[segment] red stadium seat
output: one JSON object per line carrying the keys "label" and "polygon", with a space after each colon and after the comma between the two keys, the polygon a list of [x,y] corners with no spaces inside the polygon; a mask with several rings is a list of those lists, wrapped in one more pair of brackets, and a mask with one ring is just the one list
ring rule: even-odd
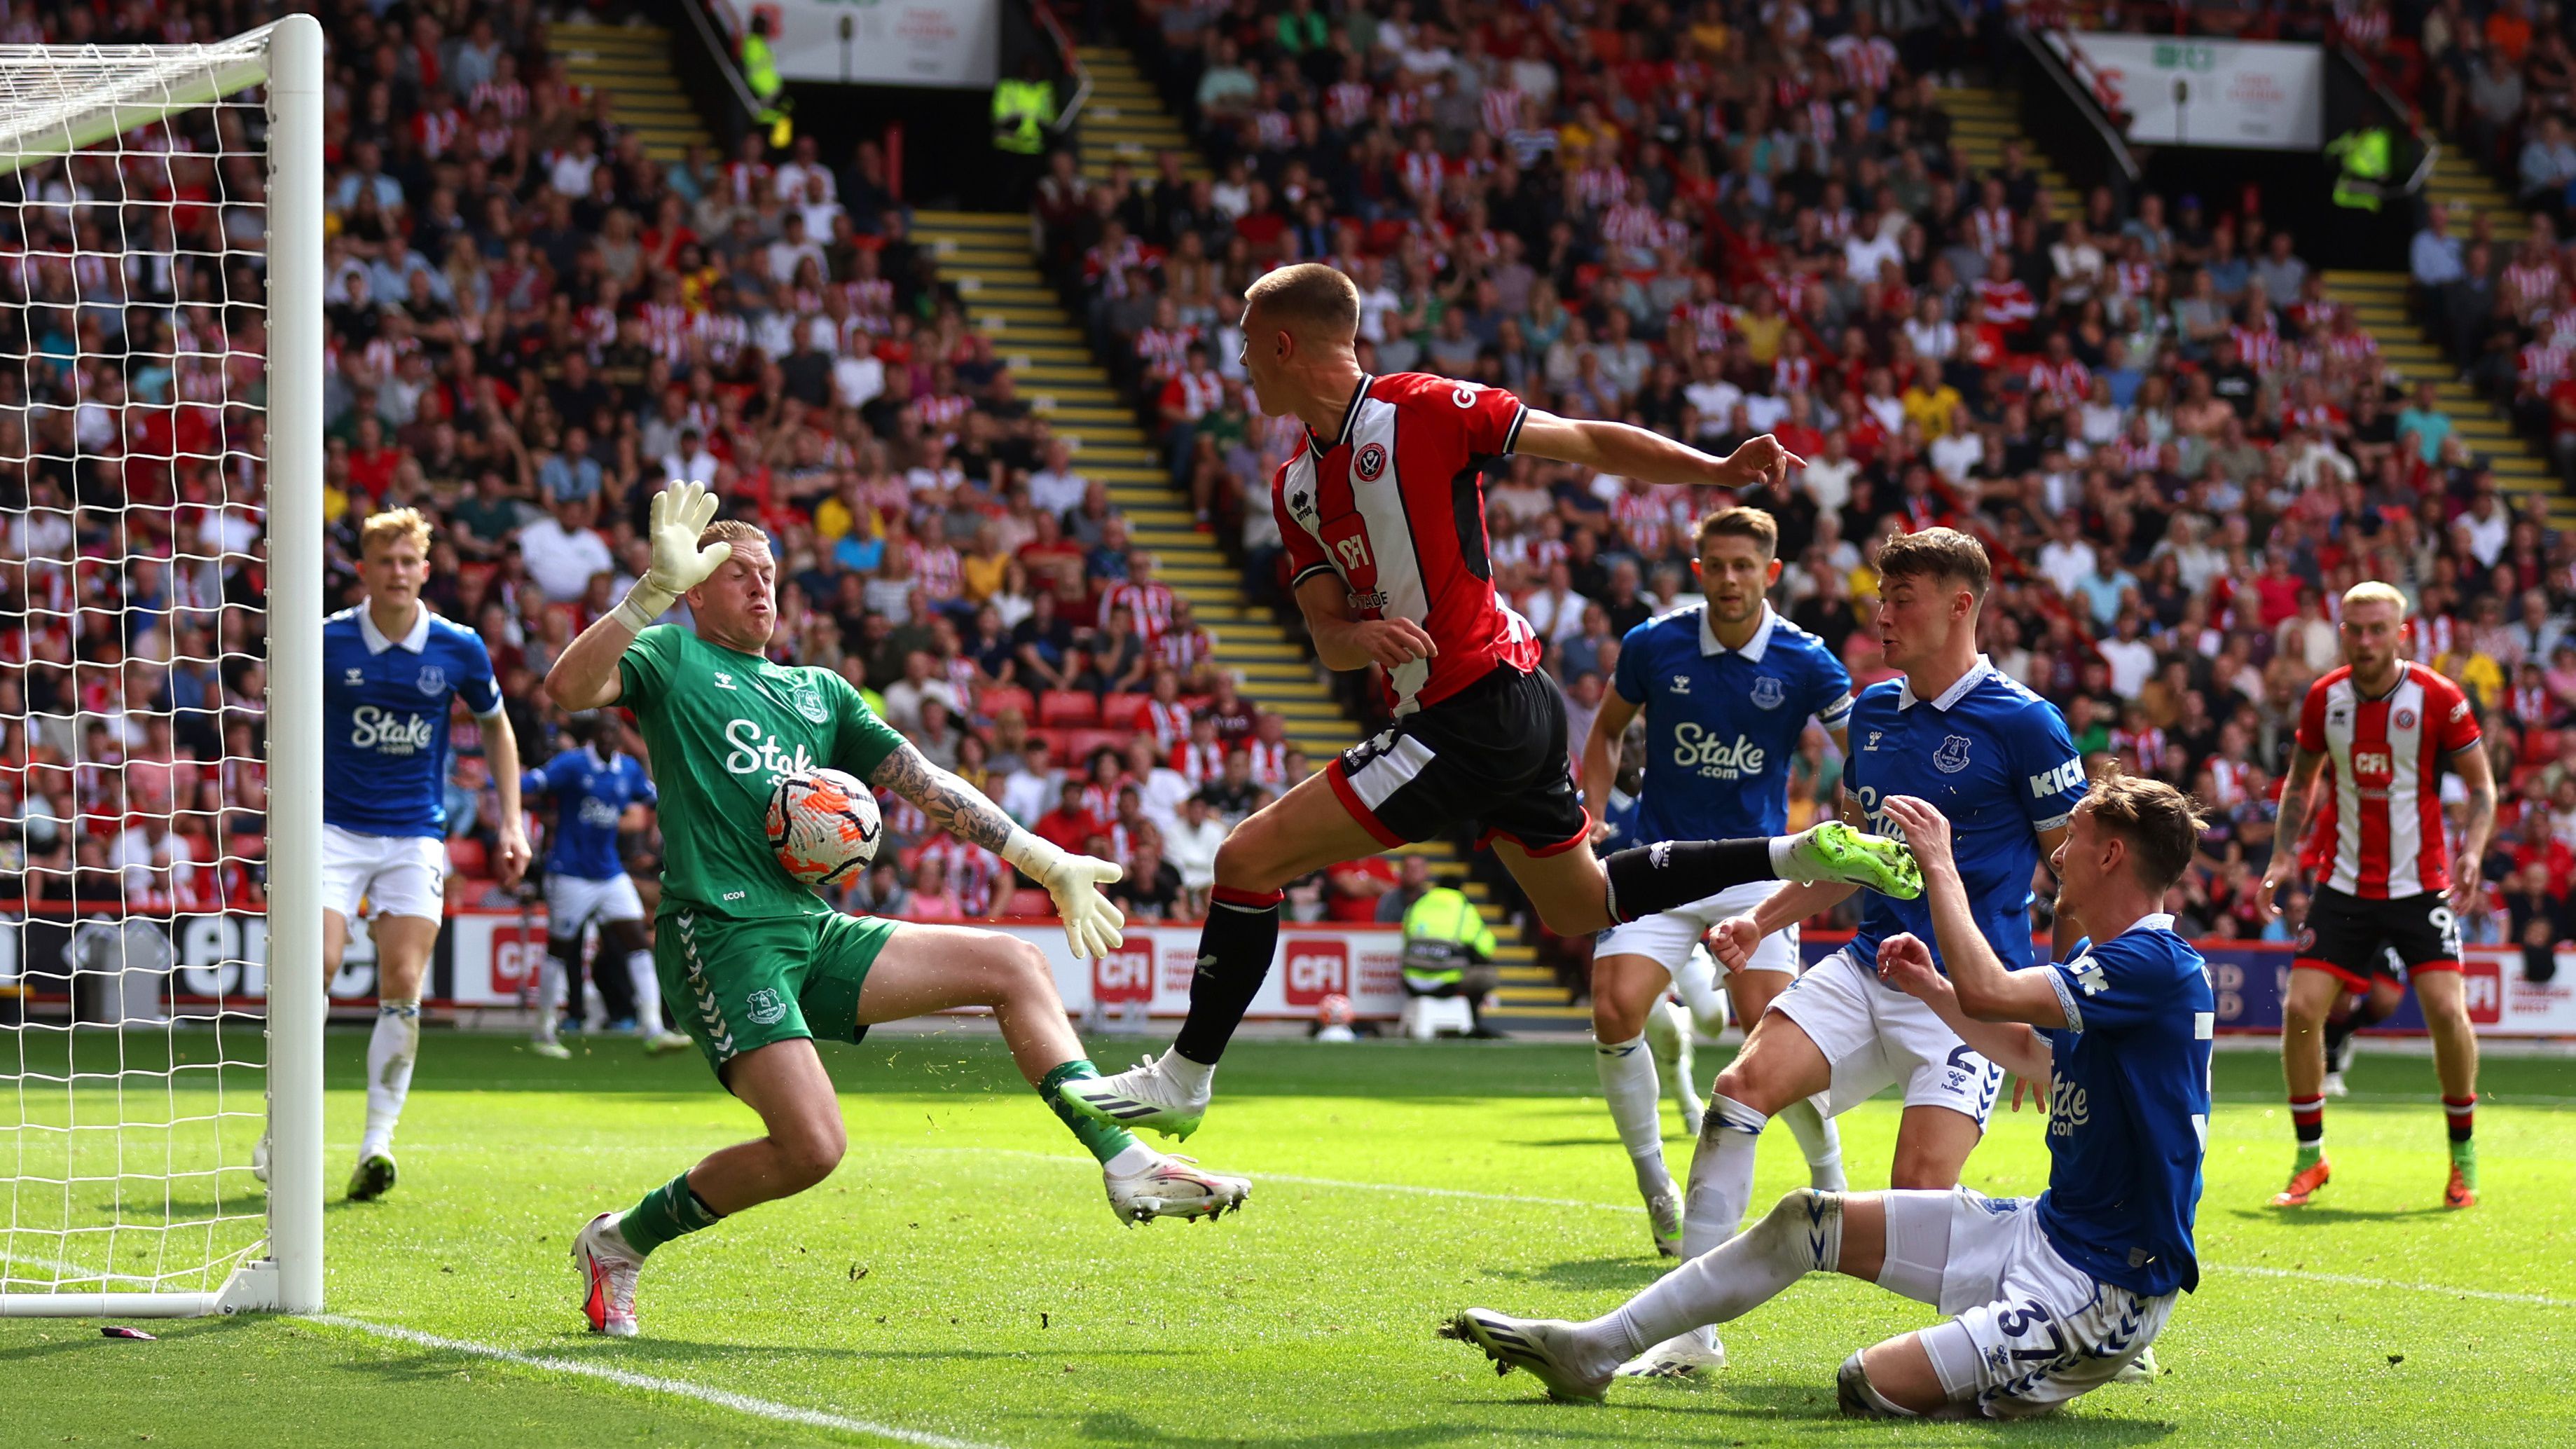
{"label": "red stadium seat", "polygon": [[1066,732],[1067,740],[1064,761],[1069,767],[1088,760],[1093,753],[1105,745],[1123,750],[1133,731],[1125,729],[1095,728],[1075,728]]}
{"label": "red stadium seat", "polygon": [[1067,761],[1066,750],[1068,745],[1070,732],[1062,729],[1038,727],[1026,731],[1031,741],[1044,740],[1053,754],[1056,764],[1061,768]]}
{"label": "red stadium seat", "polygon": [[1049,690],[1038,698],[1038,724],[1057,727],[1095,726],[1099,718],[1099,703],[1096,697],[1086,692],[1073,690]]}
{"label": "red stadium seat", "polygon": [[1135,727],[1149,696],[1130,692],[1108,692],[1100,698],[1099,722],[1104,728],[1131,729]]}
{"label": "red stadium seat", "polygon": [[1014,891],[1009,898],[1004,914],[1014,917],[1053,917],[1056,913],[1051,897],[1042,888],[1024,887]]}
{"label": "red stadium seat", "polygon": [[976,703],[978,713],[984,717],[997,719],[1007,712],[1017,711],[1025,722],[1034,722],[1037,714],[1036,698],[1029,690],[1016,686],[997,686],[979,692]]}
{"label": "red stadium seat", "polygon": [[469,837],[450,839],[447,844],[451,874],[472,878],[486,878],[490,875],[488,853],[482,842]]}

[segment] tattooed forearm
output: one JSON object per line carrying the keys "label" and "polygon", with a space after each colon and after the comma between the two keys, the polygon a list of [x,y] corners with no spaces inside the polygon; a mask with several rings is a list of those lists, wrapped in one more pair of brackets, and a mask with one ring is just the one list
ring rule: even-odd
{"label": "tattooed forearm", "polygon": [[890,791],[919,807],[932,823],[966,842],[999,852],[1015,825],[1005,812],[962,779],[929,763],[912,744],[905,745],[883,760],[871,776],[870,783]]}

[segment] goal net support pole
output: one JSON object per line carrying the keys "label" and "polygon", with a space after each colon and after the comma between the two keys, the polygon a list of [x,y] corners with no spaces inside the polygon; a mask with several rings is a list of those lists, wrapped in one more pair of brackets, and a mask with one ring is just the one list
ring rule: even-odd
{"label": "goal net support pole", "polygon": [[[77,1154],[82,1083],[102,1075],[80,1071],[81,1006],[63,1037],[69,1125],[30,1124],[28,1083],[54,1079],[28,1067],[27,1043],[19,1041],[17,1178],[10,1183],[6,1259],[0,1261],[0,1317],[178,1317],[251,1310],[314,1312],[323,1306],[323,1031],[327,991],[321,970],[321,640],[323,612],[323,34],[314,17],[296,14],[229,41],[193,46],[0,47],[0,174],[22,172],[263,85],[266,99],[266,579],[267,962],[266,983],[266,1252],[214,1250],[203,1268],[126,1273],[109,1264],[52,1262],[52,1282],[23,1276],[20,1265],[48,1261],[24,1249],[28,1238],[66,1245],[82,1234],[171,1234],[186,1210],[166,1186],[159,1226],[124,1219],[126,1180],[151,1175],[128,1164],[121,1141],[112,1177],[82,1177],[66,1162],[61,1179],[27,1175],[28,1137],[45,1132]],[[114,1130],[181,1126],[182,1108],[167,1108],[168,1121],[129,1123],[123,1115],[129,1076],[175,1077],[181,1057],[174,1044],[168,1072],[126,1066],[124,1032],[135,1011],[134,979],[155,980],[119,954],[107,970],[121,996]],[[214,1124],[221,1155],[240,1159],[208,1170],[174,1162],[169,1174],[216,1185],[210,1222],[227,1221],[221,1203],[225,1173],[247,1179],[247,1142],[222,1143],[221,1108],[224,1007],[217,1007],[214,1114],[186,1117],[188,1125]],[[20,1219],[20,1192],[30,1181],[63,1188],[63,1227],[34,1226]],[[111,1183],[115,1218],[104,1228],[81,1226],[72,1188]],[[245,939],[236,963],[246,990],[255,954]],[[168,1291],[191,1274],[202,1281],[197,1291]],[[224,465],[241,456],[226,443]]]}

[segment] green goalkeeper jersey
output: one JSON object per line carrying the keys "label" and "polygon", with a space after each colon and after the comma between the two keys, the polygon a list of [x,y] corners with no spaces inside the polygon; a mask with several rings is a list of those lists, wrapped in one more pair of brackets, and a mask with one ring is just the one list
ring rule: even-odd
{"label": "green goalkeeper jersey", "polygon": [[661,916],[685,909],[728,920],[824,915],[831,907],[779,865],[766,839],[765,814],[774,784],[781,775],[818,766],[840,769],[864,781],[905,740],[870,710],[852,684],[824,668],[783,666],[711,643],[676,625],[655,625],[643,631],[620,659],[621,703],[633,710],[647,748],[664,841]]}

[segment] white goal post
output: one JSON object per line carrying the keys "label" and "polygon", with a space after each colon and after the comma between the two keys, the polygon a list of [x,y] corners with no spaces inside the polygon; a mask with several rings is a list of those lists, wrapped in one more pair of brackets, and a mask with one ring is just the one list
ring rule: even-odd
{"label": "white goal post", "polygon": [[[0,1136],[0,1316],[176,1317],[250,1310],[312,1312],[322,1308],[321,639],[323,608],[324,38],[316,19],[297,14],[228,41],[154,46],[0,46],[0,619]],[[270,1139],[264,1176],[252,1164],[263,1132]]]}

